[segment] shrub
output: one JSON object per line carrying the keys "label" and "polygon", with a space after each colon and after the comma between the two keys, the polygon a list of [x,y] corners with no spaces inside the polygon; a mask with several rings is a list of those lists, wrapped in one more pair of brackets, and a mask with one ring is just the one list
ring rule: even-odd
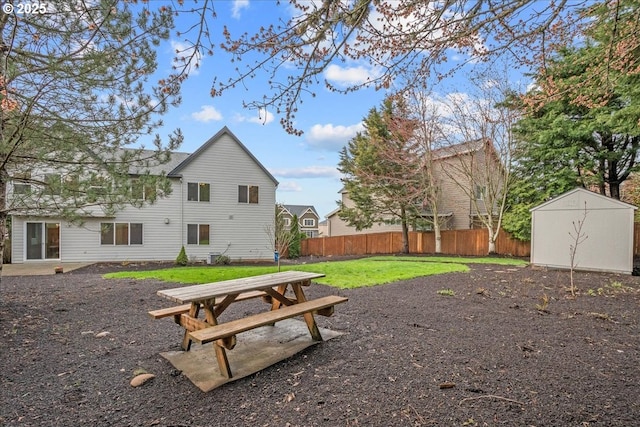
{"label": "shrub", "polygon": [[175,261],[176,264],[182,266],[186,266],[189,262],[184,246],[182,246],[180,251]]}
{"label": "shrub", "polygon": [[224,255],[218,255],[215,259],[214,264],[217,265],[228,265],[231,263],[231,259],[228,256]]}

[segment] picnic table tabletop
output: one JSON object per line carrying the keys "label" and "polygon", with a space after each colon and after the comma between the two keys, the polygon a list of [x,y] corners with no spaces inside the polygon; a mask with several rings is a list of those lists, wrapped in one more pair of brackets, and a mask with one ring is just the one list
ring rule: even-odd
{"label": "picnic table tabletop", "polygon": [[323,277],[326,275],[321,273],[307,272],[291,270],[289,271],[273,273],[269,274],[202,284],[162,290],[156,292],[159,296],[184,304],[213,299],[219,297],[257,290],[261,290],[281,285],[303,282],[309,283],[311,280]]}

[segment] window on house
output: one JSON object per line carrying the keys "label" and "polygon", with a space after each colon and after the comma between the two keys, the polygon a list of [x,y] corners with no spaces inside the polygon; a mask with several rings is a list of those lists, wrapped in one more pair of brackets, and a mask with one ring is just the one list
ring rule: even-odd
{"label": "window on house", "polygon": [[187,224],[187,244],[196,245],[209,245],[210,239],[210,226],[207,224]]}
{"label": "window on house", "polygon": [[259,204],[259,187],[255,186],[239,185],[238,188],[238,202],[242,203]]}
{"label": "window on house", "polygon": [[131,183],[131,189],[132,199],[137,200],[145,200],[154,199],[156,194],[156,188],[151,185],[146,185],[142,183],[139,179],[133,179]]}
{"label": "window on house", "polygon": [[305,218],[303,221],[303,226],[307,227],[311,227],[315,226],[315,219],[311,218]]}
{"label": "window on house", "polygon": [[139,245],[143,244],[143,224],[139,223],[101,223],[101,245]]}
{"label": "window on house", "polygon": [[28,194],[31,190],[31,185],[28,183],[31,177],[30,171],[24,173],[16,174],[13,179],[14,181],[14,194]]}
{"label": "window on house", "polygon": [[197,183],[189,182],[187,185],[187,200],[191,201],[210,202],[210,183]]}
{"label": "window on house", "polygon": [[291,225],[291,218],[287,218],[289,217],[285,218],[284,219],[284,225],[288,227]]}
{"label": "window on house", "polygon": [[92,176],[90,179],[89,187],[87,191],[87,200],[92,203],[98,201],[101,197],[106,195],[108,191],[107,188],[107,181],[102,177],[96,176]]}
{"label": "window on house", "polygon": [[44,181],[46,186],[45,189],[45,193],[49,195],[61,195],[62,180],[60,174],[45,174],[45,178]]}
{"label": "window on house", "polygon": [[475,188],[475,199],[478,200],[484,200],[484,198],[486,191],[486,187],[478,185],[476,185]]}

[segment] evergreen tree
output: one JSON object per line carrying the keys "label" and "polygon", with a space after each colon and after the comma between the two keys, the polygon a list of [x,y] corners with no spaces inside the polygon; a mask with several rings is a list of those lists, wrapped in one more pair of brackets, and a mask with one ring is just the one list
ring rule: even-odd
{"label": "evergreen tree", "polygon": [[[109,213],[127,204],[150,203],[170,192],[170,185],[165,177],[150,173],[151,168],[169,161],[170,151],[178,147],[183,137],[178,130],[164,144],[154,130],[162,124],[158,117],[179,101],[179,87],[185,76],[185,68],[178,68],[173,74],[158,77],[155,48],[168,37],[173,25],[173,11],[165,6],[153,11],[149,6],[109,0],[94,2],[79,0],[53,0],[39,3],[34,14],[2,13],[0,19],[0,243],[4,244],[6,217],[11,214],[27,214],[35,216],[55,216],[77,221],[89,215]],[[150,145],[149,149],[131,148],[142,139]],[[159,79],[154,86],[150,80],[152,75]]]}
{"label": "evergreen tree", "polygon": [[414,123],[403,114],[405,107],[401,99],[388,97],[384,102],[381,111],[373,107],[364,121],[365,131],[356,135],[340,153],[339,171],[345,176],[341,180],[354,206],[341,206],[339,217],[358,230],[370,228],[377,223],[401,223],[403,239],[403,253],[409,253],[408,236],[409,225],[419,219],[419,210],[425,197],[420,185],[415,162],[407,161],[415,158]]}
{"label": "evergreen tree", "polygon": [[299,221],[298,216],[294,214],[291,222],[291,226],[289,232],[291,241],[290,242],[288,254],[290,258],[295,259],[300,257],[301,253],[301,234],[299,226]]}
{"label": "evergreen tree", "polygon": [[[591,9],[593,24],[586,32],[587,38],[581,47],[564,47],[559,49],[553,57],[549,58],[536,77],[537,87],[525,97],[527,115],[517,124],[519,142],[515,157],[515,174],[518,178],[509,195],[511,210],[505,218],[504,228],[520,239],[530,239],[530,208],[577,186],[594,189],[607,196],[620,199],[620,186],[640,164],[640,65],[640,51],[625,48],[626,43],[634,39],[626,33],[637,24],[640,8],[638,1],[621,5],[618,13],[612,17],[607,8],[597,7]],[[614,47],[625,60],[608,61]],[[629,64],[635,64],[635,71]]]}

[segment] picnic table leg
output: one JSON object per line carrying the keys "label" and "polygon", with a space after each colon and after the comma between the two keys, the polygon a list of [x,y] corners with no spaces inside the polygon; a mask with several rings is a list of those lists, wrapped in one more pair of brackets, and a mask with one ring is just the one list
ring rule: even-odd
{"label": "picnic table leg", "polygon": [[[189,338],[189,330],[185,329],[182,344],[181,346],[183,350],[188,351],[190,350],[190,347],[192,342]],[[195,319],[198,317],[199,312],[200,308],[200,304],[198,303],[192,303],[191,306],[189,313],[189,316]]]}
{"label": "picnic table leg", "polygon": [[[216,342],[212,343],[216,356],[217,362],[219,366],[220,371],[223,376],[227,378],[232,378],[232,375],[228,359],[225,348],[221,346]],[[206,320],[210,325],[214,326],[218,324],[215,315],[214,317],[213,307],[205,307],[205,316]],[[235,336],[234,339],[235,342]]]}
{"label": "picnic table leg", "polygon": [[[323,341],[323,339],[315,321],[313,313],[309,312],[303,315],[308,328],[313,340],[316,341]],[[292,285],[298,304],[299,303],[307,301],[303,291],[300,283],[296,283]]]}
{"label": "picnic table leg", "polygon": [[[276,310],[280,308],[282,304],[282,302],[281,302],[275,298],[272,298],[272,306],[271,310]],[[284,285],[278,285],[277,290],[277,292],[284,296],[286,294],[287,284],[282,284]]]}

